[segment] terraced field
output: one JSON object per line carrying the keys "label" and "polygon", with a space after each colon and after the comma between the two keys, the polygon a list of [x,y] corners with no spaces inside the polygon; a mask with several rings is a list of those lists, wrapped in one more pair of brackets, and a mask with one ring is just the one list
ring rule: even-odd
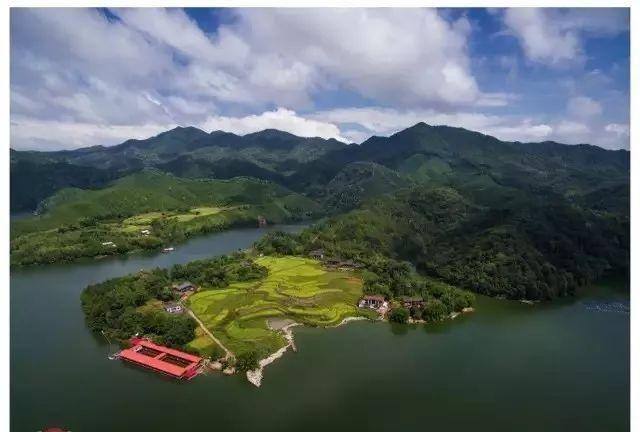
{"label": "terraced field", "polygon": [[[356,273],[345,271],[331,271],[324,268],[318,261],[299,257],[274,257],[268,256],[255,259],[257,263],[268,268],[268,274],[263,280],[231,284],[227,289],[201,291],[189,298],[189,306],[210,331],[237,355],[247,351],[256,351],[263,357],[284,346],[285,341],[281,334],[270,329],[267,324],[267,319],[276,317],[289,318],[301,323],[314,326],[330,326],[339,324],[346,317],[365,314],[355,306],[362,293],[362,281]],[[199,350],[203,341],[199,338],[190,345]]]}

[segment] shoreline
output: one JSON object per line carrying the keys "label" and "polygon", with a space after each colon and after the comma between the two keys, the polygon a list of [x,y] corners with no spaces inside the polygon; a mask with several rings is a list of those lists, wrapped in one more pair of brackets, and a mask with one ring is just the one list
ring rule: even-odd
{"label": "shoreline", "polygon": [[[296,322],[292,322],[280,328],[279,331],[283,333],[283,335],[287,341],[286,345],[265,358],[260,360],[258,368],[246,372],[246,377],[249,382],[257,387],[261,386],[262,379],[264,375],[264,368],[283,356],[290,347],[295,353],[297,350],[292,329],[292,327],[301,326],[305,324]],[[362,316],[351,316],[345,318],[336,325],[323,327],[326,329],[339,327],[353,321],[369,320],[369,318]],[[274,329],[268,321],[267,323],[269,328]]]}
{"label": "shoreline", "polygon": [[259,361],[259,368],[245,372],[248,381],[257,387],[261,387],[261,383],[264,373],[264,368],[276,360],[284,355],[290,346],[294,352],[297,351],[292,330],[293,327],[303,325],[300,323],[294,322],[285,326],[280,329],[287,341],[286,345],[267,357]]}

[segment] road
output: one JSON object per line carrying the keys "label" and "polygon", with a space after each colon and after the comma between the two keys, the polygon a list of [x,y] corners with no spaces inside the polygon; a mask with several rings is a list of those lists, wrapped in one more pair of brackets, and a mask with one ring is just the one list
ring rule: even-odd
{"label": "road", "polygon": [[206,334],[219,346],[224,350],[226,354],[225,358],[229,359],[230,358],[235,358],[235,355],[221,343],[221,341],[214,336],[204,324],[189,308],[185,308],[188,313],[199,325]]}

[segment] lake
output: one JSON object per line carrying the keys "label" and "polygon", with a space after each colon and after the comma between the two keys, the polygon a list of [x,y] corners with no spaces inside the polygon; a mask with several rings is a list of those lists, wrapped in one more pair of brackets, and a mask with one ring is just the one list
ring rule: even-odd
{"label": "lake", "polygon": [[[11,431],[35,431],[54,425],[76,432],[225,430],[232,431],[420,430],[475,431],[621,431],[629,429],[629,336],[628,289],[623,282],[612,280],[591,287],[577,298],[533,305],[478,297],[475,313],[434,325],[396,326],[385,323],[354,322],[336,329],[295,328],[298,353],[290,353],[266,368],[262,388],[255,388],[241,376],[206,375],[184,383],[106,357],[117,348],[86,328],[78,297],[86,285],[146,268],[169,266],[245,248],[270,229],[233,229],[188,241],[169,254],[138,255],[27,269],[11,272],[10,324]],[[279,226],[284,230],[297,231],[302,226]]]}

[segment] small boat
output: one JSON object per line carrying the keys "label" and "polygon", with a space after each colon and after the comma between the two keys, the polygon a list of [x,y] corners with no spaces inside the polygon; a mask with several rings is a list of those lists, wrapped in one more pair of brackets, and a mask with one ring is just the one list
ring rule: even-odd
{"label": "small boat", "polygon": [[175,250],[174,247],[168,247],[161,250],[163,251],[161,252],[166,253],[173,252]]}

